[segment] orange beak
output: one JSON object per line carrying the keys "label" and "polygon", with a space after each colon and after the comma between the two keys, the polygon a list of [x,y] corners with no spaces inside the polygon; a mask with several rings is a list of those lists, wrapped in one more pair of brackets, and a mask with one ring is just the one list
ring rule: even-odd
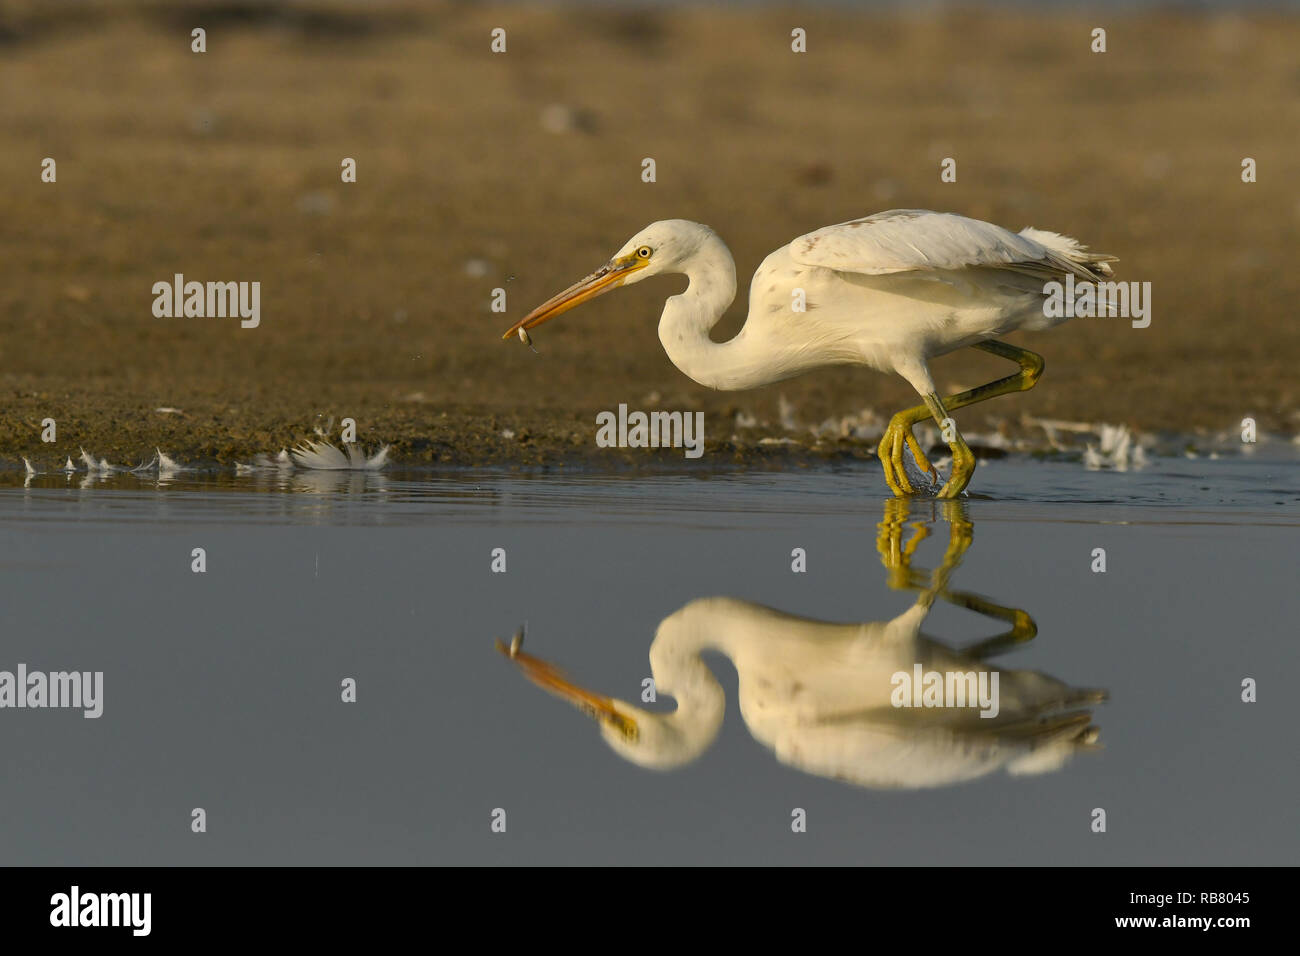
{"label": "orange beak", "polygon": [[595,298],[621,285],[630,274],[644,267],[647,262],[633,255],[620,260],[612,260],[600,269],[540,305],[504,333],[503,340],[507,340],[524,330],[531,329],[585,302]]}
{"label": "orange beak", "polygon": [[612,724],[626,737],[634,740],[638,734],[636,723],[632,718],[618,711],[612,698],[594,693],[576,685],[556,666],[521,650],[522,632],[517,633],[509,646],[500,640],[496,640],[496,649],[519,665],[525,677],[543,689],[569,702],[593,719]]}

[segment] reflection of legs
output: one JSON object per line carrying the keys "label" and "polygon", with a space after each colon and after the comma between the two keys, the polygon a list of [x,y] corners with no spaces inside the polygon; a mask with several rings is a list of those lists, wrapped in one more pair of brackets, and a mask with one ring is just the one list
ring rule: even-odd
{"label": "reflection of legs", "polygon": [[971,593],[951,591],[948,587],[949,579],[973,541],[973,525],[968,516],[963,502],[947,501],[941,505],[943,518],[949,523],[949,541],[939,567],[929,574],[912,567],[911,561],[919,545],[931,532],[923,520],[911,521],[911,537],[903,543],[903,527],[911,516],[911,501],[905,498],[886,499],[882,520],[878,526],[877,547],[883,564],[890,573],[886,582],[892,589],[921,591],[918,603],[929,607],[937,597],[977,613],[1011,623],[1008,631],[976,643],[963,652],[972,657],[983,658],[1033,639],[1037,633],[1036,624],[1026,611],[1001,605]]}
{"label": "reflection of legs", "polygon": [[941,565],[928,575],[923,571],[911,567],[911,560],[920,543],[930,534],[929,526],[922,520],[911,522],[912,534],[906,543],[902,542],[903,526],[911,514],[911,502],[903,497],[886,500],[882,520],[878,527],[877,548],[883,564],[890,572],[887,581],[889,587],[899,590],[915,590],[923,592],[918,602],[928,606],[947,586],[947,581],[973,540],[973,527],[961,502],[944,502],[943,517],[949,522],[949,540]]}
{"label": "reflection of legs", "polygon": [[[925,404],[899,412],[892,419],[878,446],[877,452],[885,471],[886,481],[896,496],[914,492],[903,463],[904,448],[910,449],[919,467],[930,475],[932,484],[938,481],[937,471],[922,452],[913,432],[914,425],[932,417],[942,431],[949,412],[1001,395],[1031,389],[1036,383],[1045,367],[1042,357],[1033,352],[994,339],[972,347],[1018,362],[1020,371],[1004,378],[942,399],[935,393],[924,394]],[[952,440],[947,442],[953,454],[953,474],[937,495],[942,498],[956,497],[968,484],[975,465],[974,457],[954,426]]]}
{"label": "reflection of legs", "polygon": [[964,592],[945,592],[941,596],[955,605],[988,616],[1011,623],[1011,628],[1004,633],[981,641],[964,649],[962,653],[975,658],[986,658],[1016,645],[1032,640],[1037,634],[1036,624],[1026,611],[997,604],[975,595]]}

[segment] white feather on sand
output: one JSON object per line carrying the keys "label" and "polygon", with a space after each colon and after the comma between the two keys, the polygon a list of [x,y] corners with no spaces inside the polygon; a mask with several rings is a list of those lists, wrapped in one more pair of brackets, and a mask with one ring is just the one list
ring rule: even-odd
{"label": "white feather on sand", "polygon": [[275,469],[284,470],[292,469],[293,463],[286,448],[282,449],[275,457],[265,453],[256,454],[251,463],[235,463],[236,473],[242,475],[252,474],[258,471]]}
{"label": "white feather on sand", "polygon": [[1122,472],[1145,467],[1148,463],[1145,451],[1125,425],[1102,425],[1098,426],[1099,442],[1098,447],[1089,442],[1085,448],[1083,459],[1085,467],[1089,470],[1101,470],[1108,469]]}
{"label": "white feather on sand", "polygon": [[156,461],[160,475],[163,474],[173,474],[187,469],[181,465],[161,451],[161,449],[156,447]]}
{"label": "white feather on sand", "polygon": [[372,471],[382,469],[387,461],[389,446],[384,444],[373,456],[368,457],[353,443],[344,443],[346,453],[327,441],[318,441],[307,439],[293,449],[292,454],[294,463],[303,468],[315,470],[361,470]]}
{"label": "white feather on sand", "polygon": [[1065,450],[1069,448],[1069,443],[1062,440],[1061,433],[1074,434],[1096,434],[1101,426],[1089,423],[1053,419],[1037,418],[1027,415],[1022,418],[1023,423],[1028,426],[1034,426],[1042,428],[1046,435],[1049,445],[1055,450]]}
{"label": "white feather on sand", "polygon": [[94,458],[81,447],[80,452],[81,460],[86,467],[88,474],[111,474],[117,471],[117,467],[113,465],[103,458],[96,462]]}
{"label": "white feather on sand", "polygon": [[811,427],[811,432],[815,437],[832,439],[849,438],[871,441],[879,439],[884,433],[887,422],[871,408],[864,408],[860,412],[827,419],[817,426]]}

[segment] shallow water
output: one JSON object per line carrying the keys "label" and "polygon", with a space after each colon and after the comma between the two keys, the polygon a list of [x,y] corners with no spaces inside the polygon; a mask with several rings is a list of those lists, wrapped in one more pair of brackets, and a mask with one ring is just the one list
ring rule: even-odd
{"label": "shallow water", "polygon": [[[783,473],[641,477],[430,473],[182,475],[169,479],[7,476],[0,498],[4,620],[0,669],[104,671],[103,717],[67,710],[0,709],[0,743],[9,759],[0,786],[0,858],[12,864],[367,863],[491,862],[1292,863],[1298,851],[1294,730],[1285,699],[1295,669],[1300,495],[1295,458],[1159,459],[1140,473],[1090,473],[1073,463],[1005,459],[980,465],[977,496],[955,508],[924,499],[903,507],[882,497],[877,467]],[[1002,765],[963,783],[886,789],[830,779],[759,743],[737,708],[737,667],[723,654],[705,656],[726,694],[726,714],[715,741],[678,770],[648,771],[613,752],[588,717],[535,686],[493,646],[527,622],[526,651],[558,664],[581,686],[638,703],[657,626],[696,599],[722,595],[777,609],[819,634],[822,622],[891,621],[918,599],[886,565],[920,531],[911,563],[923,590],[939,568],[949,587],[1031,615],[1038,636],[992,659],[1005,675],[1035,670],[1077,688],[1105,688],[1110,700],[1090,707],[1100,744],[1039,775],[1011,776]],[[1000,622],[938,596],[922,627],[931,640],[955,650],[1006,629]],[[944,755],[920,750],[894,762],[933,784],[947,772]],[[786,628],[782,623],[746,635],[752,658]],[[207,810],[208,833],[190,833],[191,808]],[[1258,703],[1240,702],[1242,679],[1259,681]],[[357,679],[357,703],[339,701],[344,677]],[[807,573],[791,573],[792,548],[806,549]],[[807,833],[791,833],[792,809],[807,811]],[[506,549],[507,573],[491,572],[492,549]],[[207,572],[191,572],[191,550],[206,550]],[[1107,810],[1107,833],[1089,830],[1097,807]],[[491,832],[494,809],[506,810],[507,833]],[[1107,572],[1092,572],[1094,548],[1106,549]]]}

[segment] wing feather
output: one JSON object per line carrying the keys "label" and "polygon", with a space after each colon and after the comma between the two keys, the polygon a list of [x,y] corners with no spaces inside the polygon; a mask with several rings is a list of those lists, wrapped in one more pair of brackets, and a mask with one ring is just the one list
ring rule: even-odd
{"label": "wing feather", "polygon": [[904,272],[960,270],[970,268],[990,268],[1010,271],[1046,281],[1070,273],[1081,279],[1093,280],[1112,274],[1108,264],[1114,257],[1088,252],[1078,241],[1054,233],[1028,228],[1017,234],[990,223],[953,214],[916,210],[893,210],[817,230],[797,239],[789,245],[792,258],[801,264],[866,275],[884,275]]}

